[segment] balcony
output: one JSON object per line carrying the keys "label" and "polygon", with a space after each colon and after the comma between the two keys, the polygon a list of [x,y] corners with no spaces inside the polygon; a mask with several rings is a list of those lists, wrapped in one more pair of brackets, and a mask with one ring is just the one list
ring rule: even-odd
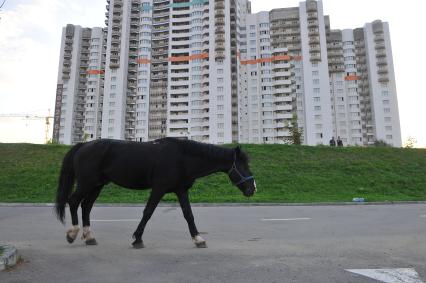
{"label": "balcony", "polygon": [[381,59],[377,60],[377,61],[376,65],[380,67],[385,66],[387,66],[387,60],[385,58]]}
{"label": "balcony", "polygon": [[275,113],[273,116],[274,120],[278,120],[285,119],[291,120],[293,116],[293,114],[291,113]]}
{"label": "balcony", "polygon": [[384,35],[382,34],[378,34],[374,37],[374,41],[377,43],[383,43],[384,41]]}
{"label": "balcony", "polygon": [[378,43],[375,45],[375,49],[377,50],[381,50],[385,49],[385,44],[383,43]]}
{"label": "balcony", "polygon": [[321,58],[320,54],[311,54],[310,59],[311,62],[316,61],[321,61]]}
{"label": "balcony", "polygon": [[382,76],[384,77],[379,77],[378,81],[381,83],[385,83],[389,82],[389,78],[386,76]]}
{"label": "balcony", "polygon": [[388,73],[388,72],[387,68],[379,68],[377,72],[379,73],[377,74],[383,75],[387,75]]}
{"label": "balcony", "polygon": [[309,21],[308,24],[308,28],[317,28],[319,24],[318,21],[314,20],[313,21]]}
{"label": "balcony", "polygon": [[224,18],[225,16],[225,14],[223,10],[216,10],[215,13],[215,17],[216,19],[220,18]]}
{"label": "balcony", "polygon": [[222,45],[218,45],[215,47],[215,51],[218,52],[224,52],[225,51],[225,47]]}
{"label": "balcony", "polygon": [[376,53],[376,58],[382,58],[386,57],[386,53],[385,50],[378,50]]}
{"label": "balcony", "polygon": [[319,45],[315,46],[309,48],[309,52],[312,54],[313,53],[319,53],[321,50]]}
{"label": "balcony", "polygon": [[318,29],[310,29],[308,32],[308,36],[310,37],[319,36],[319,32]]}
{"label": "balcony", "polygon": [[110,67],[111,69],[115,68],[119,68],[119,61],[114,61],[116,62],[112,61],[110,63]]}
{"label": "balcony", "polygon": [[316,20],[318,19],[318,15],[317,12],[309,12],[307,17],[308,21],[311,20]]}
{"label": "balcony", "polygon": [[[318,44],[320,43],[320,39],[319,36],[313,36],[309,38],[309,44]],[[320,50],[320,48],[318,45],[318,50]]]}

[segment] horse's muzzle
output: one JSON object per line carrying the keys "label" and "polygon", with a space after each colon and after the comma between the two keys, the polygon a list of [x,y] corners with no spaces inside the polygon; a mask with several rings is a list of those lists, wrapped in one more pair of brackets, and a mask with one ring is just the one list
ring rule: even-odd
{"label": "horse's muzzle", "polygon": [[253,196],[256,191],[257,191],[256,187],[252,187],[254,188],[249,188],[244,191],[244,195],[247,197],[249,197]]}

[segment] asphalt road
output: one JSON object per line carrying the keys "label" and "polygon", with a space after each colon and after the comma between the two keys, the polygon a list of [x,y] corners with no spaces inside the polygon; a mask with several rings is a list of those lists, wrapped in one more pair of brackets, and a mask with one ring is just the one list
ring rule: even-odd
{"label": "asphalt road", "polygon": [[190,239],[188,229],[179,207],[158,207],[148,225],[144,237],[146,248],[138,250],[131,248],[131,236],[142,213],[143,207],[95,207],[92,213],[92,227],[99,246],[85,246],[79,238],[74,244],[68,244],[65,239],[65,228],[56,220],[51,207],[0,207],[0,240],[16,246],[23,258],[23,262],[10,271],[0,272],[0,282],[202,282],[379,282],[347,271],[345,269],[412,268],[419,274],[418,282],[426,282],[426,204],[402,205],[312,206],[193,207],[196,223],[207,242],[208,249],[196,249]]}

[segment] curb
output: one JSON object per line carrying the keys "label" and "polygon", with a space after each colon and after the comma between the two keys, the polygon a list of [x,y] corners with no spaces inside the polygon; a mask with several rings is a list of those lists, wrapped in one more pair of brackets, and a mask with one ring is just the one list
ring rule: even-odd
{"label": "curb", "polygon": [[3,253],[0,257],[0,271],[2,271],[6,269],[7,268],[13,267],[17,263],[20,258],[18,251],[14,246],[6,244],[0,243],[0,247],[3,249]]}
{"label": "curb", "polygon": [[[426,204],[426,201],[394,201],[374,202],[370,202],[366,201],[364,202],[328,202],[306,203],[191,203],[191,207],[220,207],[218,206],[227,207],[256,206],[332,206],[365,205],[396,205],[419,204]],[[0,203],[0,207],[54,207],[55,203]],[[95,203],[94,207],[144,207],[146,203]],[[178,203],[159,202],[158,207],[180,207]]]}

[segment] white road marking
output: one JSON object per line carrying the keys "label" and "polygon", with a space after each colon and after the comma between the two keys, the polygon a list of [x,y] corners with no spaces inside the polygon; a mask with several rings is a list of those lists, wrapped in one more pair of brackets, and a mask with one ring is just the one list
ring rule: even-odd
{"label": "white road marking", "polygon": [[347,269],[345,270],[353,273],[362,275],[382,282],[391,283],[424,283],[420,278],[419,274],[412,268],[397,268],[395,269]]}
{"label": "white road marking", "polygon": [[292,221],[307,220],[311,220],[311,218],[296,218],[280,219],[266,219],[264,218],[260,220],[265,221]]}
{"label": "white road marking", "polygon": [[91,220],[89,221],[98,222],[129,222],[140,221],[140,219],[93,219],[95,220]]}

